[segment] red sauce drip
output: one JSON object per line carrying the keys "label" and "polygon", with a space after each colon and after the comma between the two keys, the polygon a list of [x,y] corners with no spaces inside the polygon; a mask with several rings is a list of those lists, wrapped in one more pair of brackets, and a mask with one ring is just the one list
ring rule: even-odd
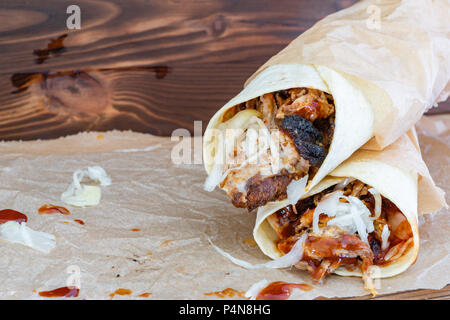
{"label": "red sauce drip", "polygon": [[143,293],[139,295],[139,297],[143,297],[146,298],[150,296],[151,294],[152,296],[152,293],[146,292],[147,293]]}
{"label": "red sauce drip", "polygon": [[140,229],[138,228],[134,228],[132,229],[131,230],[131,231],[136,232],[140,231]]}
{"label": "red sauce drip", "polygon": [[256,298],[256,300],[287,300],[290,296],[294,288],[300,289],[304,291],[309,291],[313,289],[313,287],[307,284],[302,284],[288,283],[281,281],[271,283],[265,288],[260,292]]}
{"label": "red sauce drip", "polygon": [[38,213],[41,214],[55,214],[59,213],[65,215],[69,215],[70,213],[70,211],[64,207],[50,204],[44,204],[43,206],[38,209]]}
{"label": "red sauce drip", "polygon": [[133,292],[131,290],[122,288],[117,289],[114,293],[112,293],[109,295],[111,299],[117,294],[118,295],[129,295]]}
{"label": "red sauce drip", "polygon": [[81,225],[85,225],[85,222],[83,220],[77,219],[75,219],[73,220]]}
{"label": "red sauce drip", "polygon": [[310,121],[314,121],[322,115],[320,113],[322,105],[316,100],[313,100],[308,104],[304,106],[297,112],[296,113]]}
{"label": "red sauce drip", "polygon": [[20,212],[10,209],[5,209],[0,211],[0,224],[7,223],[5,222],[11,221],[15,221],[19,223],[26,222],[27,222],[27,216],[24,214]]}
{"label": "red sauce drip", "polygon": [[50,297],[48,298],[57,297],[78,297],[79,292],[79,288],[73,287],[67,287],[67,286],[48,291],[43,291],[39,292],[39,295],[43,297]]}

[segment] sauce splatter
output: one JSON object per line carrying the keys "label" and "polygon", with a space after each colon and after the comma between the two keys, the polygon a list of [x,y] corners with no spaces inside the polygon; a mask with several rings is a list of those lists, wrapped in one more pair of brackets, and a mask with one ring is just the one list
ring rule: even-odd
{"label": "sauce splatter", "polygon": [[260,291],[255,300],[287,300],[290,296],[294,288],[297,288],[305,291],[309,291],[313,289],[313,287],[307,284],[302,284],[288,283],[280,281],[270,283],[267,287]]}
{"label": "sauce splatter", "polygon": [[75,219],[73,220],[81,225],[85,225],[85,222],[83,220],[77,219]]}
{"label": "sauce splatter", "polygon": [[167,246],[172,242],[174,241],[172,240],[167,240],[160,244],[161,247]]}
{"label": "sauce splatter", "polygon": [[2,224],[10,221],[14,221],[19,223],[26,222],[27,222],[27,216],[24,214],[20,212],[10,209],[5,209],[0,211],[0,224]]}
{"label": "sauce splatter", "polygon": [[142,297],[146,298],[150,296],[151,295],[153,294],[148,292],[147,293],[143,293],[138,296],[141,297]]}
{"label": "sauce splatter", "polygon": [[78,297],[79,292],[79,288],[75,287],[67,287],[67,286],[48,291],[43,291],[39,292],[39,295],[43,297],[47,297],[51,298],[56,297]]}
{"label": "sauce splatter", "polygon": [[204,295],[208,296],[212,296],[215,295],[221,298],[227,297],[231,297],[230,298],[235,296],[242,297],[244,296],[245,292],[238,291],[234,289],[230,288],[227,288],[221,291],[206,293],[204,293]]}
{"label": "sauce splatter", "polygon": [[134,228],[132,229],[131,230],[131,231],[136,232],[142,230],[138,228]]}
{"label": "sauce splatter", "polygon": [[257,245],[256,241],[252,238],[245,238],[247,239],[243,239],[242,242],[247,245],[251,247],[255,247]]}
{"label": "sauce splatter", "polygon": [[129,295],[133,292],[131,290],[122,288],[117,289],[114,293],[112,293],[109,295],[111,299],[116,295]]}
{"label": "sauce splatter", "polygon": [[70,211],[64,207],[50,204],[44,204],[43,206],[38,209],[38,213],[41,214],[55,214],[59,213],[65,215],[69,215],[70,213]]}
{"label": "sauce splatter", "polygon": [[97,134],[97,138],[98,140],[102,140],[104,137],[104,135],[100,135],[102,134],[98,135]]}

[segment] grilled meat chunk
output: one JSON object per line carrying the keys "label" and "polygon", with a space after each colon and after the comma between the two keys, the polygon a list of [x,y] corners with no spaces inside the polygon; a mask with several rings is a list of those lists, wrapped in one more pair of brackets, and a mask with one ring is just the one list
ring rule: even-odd
{"label": "grilled meat chunk", "polygon": [[285,116],[282,121],[280,127],[288,133],[293,141],[295,146],[302,157],[306,159],[314,166],[320,166],[327,154],[327,149],[324,148],[323,143],[324,136],[313,124],[313,123],[297,115],[293,115],[291,116]]}

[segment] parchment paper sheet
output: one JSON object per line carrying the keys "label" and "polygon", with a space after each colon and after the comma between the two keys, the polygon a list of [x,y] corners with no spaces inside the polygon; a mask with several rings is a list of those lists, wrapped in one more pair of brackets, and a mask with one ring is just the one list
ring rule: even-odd
{"label": "parchment paper sheet", "polygon": [[285,48],[265,63],[246,83],[247,85],[258,73],[271,66],[285,64],[302,64],[318,66],[326,66],[347,75],[372,104],[376,115],[374,126],[376,141],[372,139],[371,147],[375,149],[389,145],[413,126],[427,109],[436,102],[445,101],[450,93],[450,61],[449,57],[450,39],[449,1],[413,0],[363,0],[350,7],[327,16],[295,39]]}
{"label": "parchment paper sheet", "polygon": [[[17,244],[0,242],[0,299],[42,299],[37,292],[65,286],[69,273],[65,270],[70,266],[79,266],[81,273],[81,285],[78,299],[110,299],[109,295],[119,288],[132,289],[131,295],[117,296],[113,299],[219,299],[203,294],[231,288],[244,292],[254,283],[264,278],[270,281],[285,281],[312,284],[306,271],[293,270],[247,270],[235,265],[217,253],[208,243],[208,237],[217,245],[237,257],[256,263],[269,261],[256,246],[249,245],[255,216],[233,206],[223,191],[205,192],[202,187],[206,175],[202,165],[173,165],[170,157],[172,148],[176,143],[167,138],[128,132],[86,133],[50,141],[18,142],[0,143],[0,209],[11,208],[27,214],[29,226],[36,230],[52,233],[56,236],[56,248],[48,255]],[[394,278],[381,280],[379,294],[422,288],[440,289],[450,281],[449,209],[436,213],[420,217],[421,248],[417,262],[406,272]],[[72,174],[76,169],[94,165],[101,165],[112,178],[112,186],[102,187],[102,201],[97,207],[81,209],[69,207],[70,215],[38,215],[37,208],[46,203],[65,205],[58,199],[71,180]],[[437,185],[446,191],[448,203],[450,171],[450,115],[423,117],[417,127],[424,158]],[[365,295],[361,279],[355,278],[329,276],[322,285],[315,285],[311,292],[294,291],[292,299],[310,299],[318,296],[333,297]],[[144,149],[151,146],[157,146],[147,151],[115,152],[124,149]],[[138,294],[152,292],[149,298],[139,298]],[[82,219],[86,225],[77,224],[73,219]]]}

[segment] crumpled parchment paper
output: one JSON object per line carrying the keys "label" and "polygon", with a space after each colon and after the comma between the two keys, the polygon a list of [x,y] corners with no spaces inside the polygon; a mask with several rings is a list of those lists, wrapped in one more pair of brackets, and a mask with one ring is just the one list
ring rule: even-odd
{"label": "crumpled parchment paper", "polygon": [[450,39],[449,35],[450,23],[448,16],[450,5],[449,1],[363,0],[356,4],[327,16],[295,39],[279,53],[272,57],[247,80],[246,86],[262,71],[268,67],[283,64],[301,64],[319,66],[326,66],[339,72],[354,84],[372,104],[375,114],[374,128],[375,140],[371,139],[371,148],[376,149],[385,148],[412,127],[427,109],[436,103],[446,100],[450,93],[450,64],[449,53]]}
{"label": "crumpled parchment paper", "polygon": [[[171,160],[172,149],[177,143],[168,138],[128,132],[113,132],[103,133],[85,133],[54,140],[26,142],[0,142],[0,201],[2,209],[10,208],[23,212],[28,216],[28,226],[36,230],[52,233],[56,236],[56,248],[47,255],[27,247],[0,241],[0,299],[49,299],[38,296],[38,292],[64,287],[73,270],[80,270],[80,292],[77,299],[111,299],[110,294],[121,288],[132,290],[130,295],[115,295],[113,299],[220,299],[215,295],[204,294],[231,288],[243,292],[260,279],[312,284],[308,273],[298,270],[247,270],[233,264],[214,250],[208,240],[235,256],[253,263],[269,261],[251,241],[255,215],[233,207],[225,193],[219,190],[209,193],[202,189],[206,175],[202,164],[173,164]],[[420,218],[421,246],[417,262],[402,275],[380,281],[379,294],[422,288],[439,289],[450,283],[450,253],[448,208]],[[417,126],[423,156],[437,185],[446,191],[448,203],[450,171],[450,115],[423,117]],[[58,198],[71,181],[72,173],[77,169],[94,165],[102,166],[112,179],[112,185],[102,188],[102,200],[98,206],[84,209],[67,206]],[[340,297],[366,295],[361,279],[331,275],[309,292],[294,290],[291,299],[311,299],[317,297]],[[47,203],[64,206],[70,210],[70,215],[38,215],[38,208]],[[77,224],[74,219],[84,220],[85,225]],[[138,297],[143,293],[152,293],[147,298]]]}

